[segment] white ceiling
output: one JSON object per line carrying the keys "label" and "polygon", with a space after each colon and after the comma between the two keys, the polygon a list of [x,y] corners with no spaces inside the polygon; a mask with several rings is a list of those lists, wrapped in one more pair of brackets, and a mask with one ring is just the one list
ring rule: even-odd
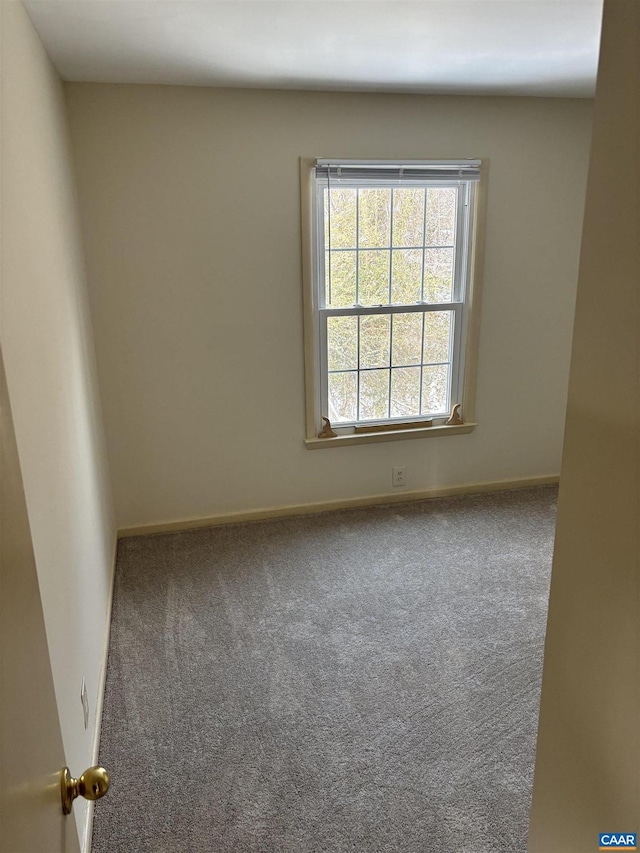
{"label": "white ceiling", "polygon": [[25,5],[61,76],[66,80],[101,82],[174,84],[271,88],[590,97],[594,91],[603,0],[356,0],[27,0]]}

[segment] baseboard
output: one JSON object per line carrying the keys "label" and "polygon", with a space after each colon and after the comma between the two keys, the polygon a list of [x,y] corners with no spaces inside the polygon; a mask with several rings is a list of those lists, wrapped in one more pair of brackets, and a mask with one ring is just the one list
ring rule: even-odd
{"label": "baseboard", "polygon": [[556,484],[560,481],[558,474],[526,478],[496,481],[422,490],[394,492],[356,498],[301,504],[289,505],[219,514],[215,515],[120,528],[118,532],[118,538],[171,532],[266,519],[319,513],[328,511],[421,500],[432,498],[487,492],[502,491],[546,485]]}
{"label": "baseboard", "polygon": [[[95,720],[92,747],[92,765],[97,765],[99,760],[100,739],[108,658],[113,598],[117,553],[118,535],[117,531],[114,540],[108,598],[105,618],[106,622],[104,629],[100,671],[96,701]],[[95,802],[89,801],[87,805],[87,810],[82,849],[83,853],[91,853],[94,811]]]}

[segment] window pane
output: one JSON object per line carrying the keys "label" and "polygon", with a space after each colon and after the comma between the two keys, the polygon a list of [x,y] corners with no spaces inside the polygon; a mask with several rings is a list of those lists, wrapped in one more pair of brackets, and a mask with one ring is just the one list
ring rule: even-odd
{"label": "window pane", "polygon": [[[336,188],[332,187],[330,191],[330,210],[325,202],[325,245],[327,249],[346,248],[356,248],[356,189]],[[329,192],[325,189],[325,201]],[[330,242],[328,231],[330,223]]]}
{"label": "window pane", "polygon": [[384,250],[380,251],[359,251],[358,300],[359,304],[366,306],[388,304],[389,300],[389,251]]}
{"label": "window pane", "polygon": [[329,370],[350,370],[357,369],[357,317],[327,317],[327,358]]}
{"label": "window pane", "polygon": [[390,365],[390,315],[374,315],[372,316],[364,316],[360,318],[360,368],[385,367]]}
{"label": "window pane", "polygon": [[408,365],[421,363],[423,314],[419,313],[409,313],[407,314],[397,314],[393,316],[392,357],[392,365]]}
{"label": "window pane", "polygon": [[360,420],[383,419],[388,417],[389,370],[373,370],[360,372]]}
{"label": "window pane", "polygon": [[333,307],[343,307],[355,305],[356,296],[356,251],[327,252],[325,258],[326,303]]}
{"label": "window pane", "polygon": [[424,286],[424,301],[431,303],[439,303],[451,301],[453,297],[453,249],[445,248],[425,249]]}
{"label": "window pane", "polygon": [[412,417],[420,414],[420,367],[415,367],[394,369],[391,373],[391,402],[390,417]]}
{"label": "window pane", "polygon": [[422,246],[424,231],[424,189],[407,188],[405,189],[395,189],[393,193],[393,245],[398,247],[407,246]]}
{"label": "window pane", "polygon": [[329,410],[327,415],[332,423],[337,423],[356,420],[357,375],[354,371],[350,373],[333,373],[328,375],[328,390]]}
{"label": "window pane", "polygon": [[423,370],[422,393],[422,414],[429,414],[444,413],[449,411],[448,390],[449,365],[436,365],[434,366],[425,366]]}
{"label": "window pane", "polygon": [[421,300],[422,260],[422,249],[410,249],[408,250],[392,250],[392,302],[398,304],[410,304]]}
{"label": "window pane", "polygon": [[439,246],[454,245],[457,188],[429,188],[427,198],[426,233],[426,245]]}
{"label": "window pane", "polygon": [[425,364],[449,361],[450,344],[452,331],[452,312],[448,311],[444,312],[429,312],[425,314],[425,324],[423,360]]}
{"label": "window pane", "polygon": [[384,247],[390,245],[390,215],[391,189],[359,189],[359,247]]}

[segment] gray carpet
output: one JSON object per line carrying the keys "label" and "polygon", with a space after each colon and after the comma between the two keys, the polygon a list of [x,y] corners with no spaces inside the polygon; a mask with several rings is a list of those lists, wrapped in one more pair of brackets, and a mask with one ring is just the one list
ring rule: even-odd
{"label": "gray carpet", "polygon": [[112,774],[112,791],[96,805],[93,849],[95,853],[299,852],[514,853],[525,850],[533,766],[543,644],[555,514],[556,488],[541,488],[340,512],[123,540],[119,549],[100,759]]}

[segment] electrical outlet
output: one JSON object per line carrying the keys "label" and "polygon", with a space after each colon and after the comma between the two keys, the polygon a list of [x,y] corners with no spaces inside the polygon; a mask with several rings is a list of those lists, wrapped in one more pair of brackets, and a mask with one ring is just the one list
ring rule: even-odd
{"label": "electrical outlet", "polygon": [[392,467],[392,483],[393,487],[403,487],[406,485],[405,470],[405,465],[400,467]]}
{"label": "electrical outlet", "polygon": [[83,677],[80,696],[83,710],[84,724],[85,730],[88,729],[89,717],[89,707],[87,691],[85,680]]}

